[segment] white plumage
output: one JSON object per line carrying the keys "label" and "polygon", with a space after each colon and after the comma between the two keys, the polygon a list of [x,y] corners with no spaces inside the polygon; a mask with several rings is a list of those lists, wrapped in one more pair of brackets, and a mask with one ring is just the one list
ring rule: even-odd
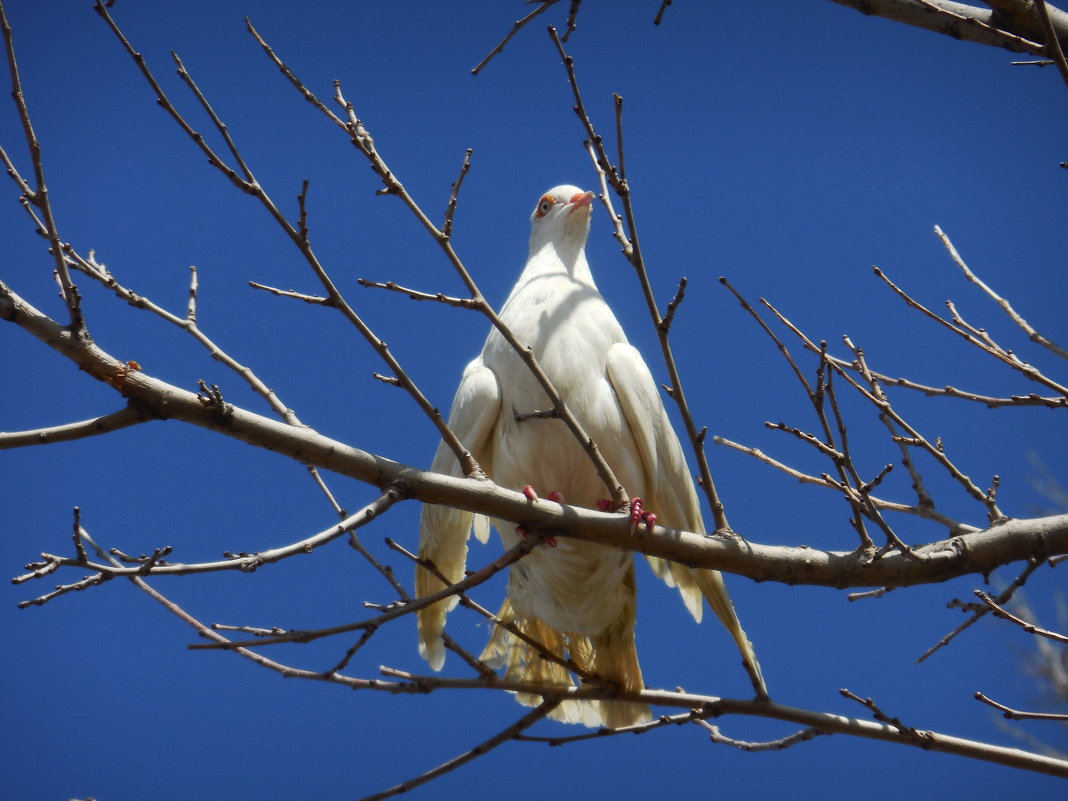
{"label": "white plumage", "polygon": [[[543,370],[632,497],[638,496],[665,526],[703,533],[698,499],[677,437],[672,429],[656,385],[640,354],[628,343],[620,325],[594,284],[584,252],[592,209],[593,194],[565,184],[542,195],[532,216],[529,261],[501,311],[502,320],[521,342],[531,346]],[[499,614],[556,654],[569,657],[583,669],[628,692],[644,689],[634,643],[635,594],[634,561],[629,552],[570,538],[559,538],[556,547],[539,547],[510,568],[508,595]],[[517,490],[529,484],[543,492],[559,490],[568,505],[592,508],[608,494],[586,454],[561,420],[521,417],[552,407],[540,385],[496,328],[490,332],[480,356],[467,366],[452,405],[448,424],[495,484]],[[443,506],[423,506],[419,556],[432,560],[451,583],[463,578],[470,531],[486,543],[489,523],[484,517]],[[648,559],[657,576],[678,589],[689,611],[700,622],[703,596],[733,636],[763,695],[759,666],[717,571],[692,569],[657,559]],[[569,687],[573,682],[568,670],[539,656],[535,648],[497,626],[482,656],[511,679]],[[626,726],[649,719],[648,707],[637,703],[567,701],[554,711],[553,718],[590,725]],[[455,597],[422,610],[419,615],[420,650],[435,671],[445,660],[442,636],[446,614],[456,603]],[[434,458],[432,471],[461,475],[458,459],[443,443]],[[417,593],[421,598],[447,586],[423,568],[417,570]],[[493,520],[507,548],[519,541],[513,524]],[[520,695],[518,700],[531,705],[539,699]]]}

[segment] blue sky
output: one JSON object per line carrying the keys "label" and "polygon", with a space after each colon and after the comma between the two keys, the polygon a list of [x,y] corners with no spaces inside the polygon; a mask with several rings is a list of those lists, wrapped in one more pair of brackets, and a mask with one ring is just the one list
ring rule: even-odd
{"label": "blue sky", "polygon": [[[658,4],[586,2],[571,42],[588,108],[606,138],[612,131],[612,91],[625,96],[627,165],[653,285],[665,304],[682,274],[691,281],[673,336],[698,423],[816,473],[827,468],[788,436],[764,430],[765,419],[815,427],[803,396],[773,348],[715,279],[724,274],[752,301],[764,295],[817,340],[850,335],[882,372],[1001,395],[1033,389],[908,310],[870,274],[874,263],[932,308],[953,297],[964,315],[1055,376],[1064,366],[1031,346],[990,301],[963,280],[931,231],[940,224],[972,267],[1049,338],[1065,343],[1065,240],[1068,92],[1053,70],[1008,66],[1014,55],[869,18],[828,2],[764,3],[758,20],[741,4],[673,3],[659,29],[650,24]],[[389,165],[436,220],[468,146],[475,151],[456,217],[455,246],[489,300],[501,303],[525,260],[529,211],[542,191],[564,182],[596,189],[563,69],[543,28],[564,25],[567,3],[541,17],[477,78],[471,69],[527,8],[517,3],[186,3],[170,6],[118,2],[113,14],[177,102],[207,135],[209,127],[176,77],[167,52],[176,50],[229,126],[256,175],[287,214],[307,177],[312,242],[339,284],[436,405],[447,406],[464,365],[480,349],[487,323],[472,314],[358,288],[358,276],[458,295],[461,283],[398,201],[374,195],[380,183],[339,132],[295,94],[243,30],[245,14],[310,86],[325,97],[338,77]],[[404,780],[485,739],[522,713],[510,700],[488,694],[395,698],[282,679],[232,655],[187,651],[194,632],[127,584],[115,583],[20,612],[14,604],[48,587],[6,585],[0,606],[5,641],[1,788],[15,799],[352,799]],[[408,464],[428,466],[438,437],[406,397],[370,377],[383,368],[370,348],[329,312],[249,290],[248,280],[315,293],[315,279],[256,203],[230,187],[156,106],[143,79],[87,1],[9,4],[24,81],[63,238],[106,263],[123,283],[178,313],[184,308],[189,264],[200,270],[200,325],[320,432]],[[69,553],[71,506],[100,543],[136,554],[169,544],[183,562],[286,544],[330,525],[332,514],[298,465],[176,422],[161,422],[86,441],[3,453],[1,562],[11,576],[41,551]],[[913,660],[961,620],[945,603],[980,585],[977,576],[851,604],[840,591],[727,580],[775,697],[785,703],[862,717],[836,690],[846,686],[916,727],[1012,745],[974,691],[1026,708],[1038,702],[1021,665],[1030,644],[1023,633],[986,620],[922,666]],[[507,790],[512,799],[543,798],[564,789],[592,797],[645,798],[696,792],[728,798],[1052,795],[1054,779],[886,745],[827,736],[778,754],[745,754],[709,744],[699,730],[679,729],[557,748],[512,744],[412,795],[429,799]],[[158,588],[207,621],[308,628],[363,618],[363,601],[389,602],[388,588],[341,542],[258,573],[157,581]],[[896,393],[893,400],[983,487],[998,473],[1003,509],[1016,518],[1038,514],[1047,502],[1033,487],[1035,453],[1060,477],[1068,473],[1068,439],[1060,410],[994,410]],[[843,503],[728,450],[714,449],[713,468],[733,526],[756,542],[848,549],[855,541]],[[709,622],[695,627],[675,598],[640,568],[638,645],[648,685],[735,696],[747,691],[726,635]],[[119,398],[10,325],[0,330],[5,389],[0,395],[0,428],[16,431],[113,412]],[[104,349],[182,387],[217,382],[229,400],[265,413],[264,404],[180,332],[81,281],[90,331]],[[7,184],[0,201],[2,278],[41,309],[61,315],[48,257]],[[631,337],[663,377],[637,285],[598,208],[587,252],[597,280]],[[382,631],[352,673],[372,677],[380,664],[421,672],[412,625]],[[851,439],[871,475],[896,456],[869,408],[848,400]],[[385,560],[384,535],[415,547],[417,507],[408,503],[362,537]],[[980,509],[926,463],[923,474],[945,513],[981,524]],[[1059,573],[1043,569],[1028,582],[1029,599],[1051,625]],[[329,666],[349,642],[276,652],[304,667]],[[4,99],[0,141],[29,173],[14,106]],[[724,732],[743,739],[780,736],[791,727],[728,719]],[[333,477],[331,487],[349,509],[372,500],[374,489]],[[477,650],[487,630],[457,613],[449,631]],[[933,525],[900,519],[898,532],[911,543],[940,538]],[[912,501],[901,469],[886,481],[884,496]],[[492,608],[504,587],[499,580],[481,596]],[[1027,727],[1064,748],[1064,734]],[[474,554],[480,564],[498,552],[497,543]]]}

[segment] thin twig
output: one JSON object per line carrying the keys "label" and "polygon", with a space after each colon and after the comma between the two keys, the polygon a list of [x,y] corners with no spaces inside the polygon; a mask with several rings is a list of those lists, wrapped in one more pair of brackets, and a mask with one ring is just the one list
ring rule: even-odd
{"label": "thin twig", "polygon": [[672,5],[672,0],[661,0],[660,6],[653,21],[653,25],[660,25],[664,14],[668,6]]}
{"label": "thin twig", "polygon": [[974,698],[1001,711],[1005,718],[1013,720],[1032,720],[1059,721],[1063,722],[1068,721],[1068,714],[1060,713],[1052,713],[1032,712],[1017,710],[1002,704],[991,699],[982,693],[978,691],[974,693]]}
{"label": "thin twig", "polygon": [[380,792],[363,797],[360,801],[377,801],[405,793],[455,769],[485,754],[502,744],[513,739],[520,733],[546,717],[561,703],[562,698],[549,696],[545,698],[538,706],[523,716],[513,724],[467,751],[427,772]]}
{"label": "thin twig", "polygon": [[[141,55],[135,51],[99,0],[95,7],[131,56],[155,93],[159,103],[208,158],[210,163],[225,174],[234,185],[257,198],[271,217],[295,245],[326,291],[330,306],[338,310],[383,359],[397,378],[397,384],[407,392],[438,429],[443,438],[456,455],[467,475],[479,473],[480,469],[471,455],[448,427],[437,408],[428,400],[389,349],[345,300],[307,240],[306,226],[296,227],[282,214],[240,156],[234,141],[225,125],[184,68],[180,67],[182,77],[219,131],[246,178],[242,179],[235,171],[223,162],[207,144],[203,137],[190,126],[165,94]],[[246,20],[249,29],[273,59],[278,59]]]}
{"label": "thin twig", "polygon": [[317,296],[299,292],[292,290],[283,290],[253,281],[247,282],[251,288],[266,291],[274,295],[298,300],[313,305],[331,305],[330,299],[323,296]]}
{"label": "thin twig", "polygon": [[[375,147],[373,138],[356,115],[355,108],[342,94],[340,81],[334,81],[334,101],[345,110],[345,122],[330,112],[275,53],[246,18],[247,28],[271,60],[301,94],[348,133],[351,142],[364,156],[384,184],[380,193],[396,196],[406,205],[422,226],[434,239],[470,293],[473,304],[485,315],[524,362],[551,401],[559,416],[585,451],[608,490],[617,508],[625,507],[628,499],[626,491],[602,456],[599,448],[572,413],[538,362],[532,349],[517,339],[487,302],[451,244],[451,238],[435,226],[386,163]],[[481,468],[447,425],[437,409],[430,404],[388,351],[384,343],[367,330],[367,336],[376,350],[390,363],[397,383],[411,393],[438,429],[443,439],[457,457],[466,476],[482,475]],[[328,290],[329,296],[355,324],[355,315],[330,283]],[[318,274],[322,270],[315,261],[313,265]],[[308,258],[310,250],[302,248]],[[358,327],[366,328],[360,320]]]}
{"label": "thin twig", "polygon": [[1043,385],[1062,395],[1068,395],[1068,387],[1050,379],[1033,366],[1021,361],[1005,349],[983,340],[961,326],[943,318],[913,298],[889,279],[881,269],[873,267],[873,272],[910,307],[915,309],[959,336],[985,353],[1008,365],[1022,374],[1030,380]]}
{"label": "thin twig", "polygon": [[61,290],[61,295],[68,310],[70,331],[76,337],[81,338],[87,335],[85,320],[82,312],[80,293],[72,281],[67,264],[63,257],[61,242],[45,179],[41,146],[33,126],[24,93],[14,47],[13,33],[2,5],[0,5],[0,28],[3,36],[11,80],[12,94],[22,126],[34,173],[34,184],[32,191],[27,183],[19,177],[5,151],[3,159],[22,189],[23,198],[40,211],[43,220],[39,230],[49,243],[49,250],[55,266],[55,274]]}
{"label": "thin twig", "polygon": [[1049,630],[1041,628],[1009,612],[989,595],[981,590],[975,589],[974,593],[983,603],[990,607],[995,617],[1009,621],[1019,626],[1029,633],[1044,637],[1059,642],[1068,644],[1068,636]]}
{"label": "thin twig", "polygon": [[131,401],[127,406],[115,412],[98,417],[73,423],[18,432],[0,432],[0,450],[29,446],[67,442],[116,431],[155,419],[155,416],[140,404]]}
{"label": "thin twig", "polygon": [[769,741],[756,742],[740,740],[723,735],[719,727],[704,720],[698,719],[695,723],[708,731],[711,741],[718,744],[728,745],[742,751],[749,752],[780,751],[803,742],[807,742],[825,733],[813,727],[808,727],[789,735]]}
{"label": "thin twig", "polygon": [[549,26],[548,33],[563,61],[575,102],[574,110],[587,133],[587,148],[603,186],[609,183],[621,200],[626,218],[626,232],[611,206],[607,191],[603,192],[602,199],[608,210],[624,255],[635,270],[659,344],[669,379],[670,396],[675,402],[680,414],[698,465],[699,483],[706,495],[713,517],[714,530],[729,531],[730,527],[724,505],[717,492],[703,444],[704,438],[698,430],[687,402],[682,380],[669,341],[669,325],[665,327],[654,295],[639,242],[636,219],[629,186],[622,172],[622,96],[614,95],[617,133],[620,150],[620,168],[612,165],[605,150],[602,137],[597,134],[582,99],[573,60],[565,51],[555,28]]}
{"label": "thin twig", "polygon": [[[714,444],[724,446],[746,454],[788,475],[802,483],[809,484],[842,491],[840,483],[831,481],[828,476],[815,476],[802,472],[767,455],[762,450],[735,442],[716,435],[713,439]],[[869,496],[874,504],[881,510],[912,515],[932,520],[944,526],[954,535],[958,535],[978,532],[979,528],[958,521],[936,512],[933,508],[921,505],[909,505],[890,501],[873,496]]]}
{"label": "thin twig", "polygon": [[472,70],[472,75],[476,75],[498,54],[503,51],[508,42],[526,25],[549,8],[559,2],[559,0],[541,0],[539,7],[525,17],[515,22],[511,30],[505,36]]}
{"label": "thin twig", "polygon": [[935,226],[934,231],[946,249],[953,261],[959,268],[967,279],[976,285],[1002,308],[1005,313],[1025,332],[1031,341],[1044,347],[1064,359],[1068,359],[1068,351],[1040,334],[1018,314],[1008,301],[997,293],[977,276],[966,264],[949,238],[939,226]]}
{"label": "thin twig", "polygon": [[32,572],[15,577],[11,582],[20,584],[49,574],[59,567],[76,567],[95,571],[93,575],[74,583],[57,587],[55,591],[18,604],[19,608],[42,605],[55,597],[103,583],[112,579],[136,576],[168,576],[213,573],[223,571],[252,572],[264,565],[278,562],[290,557],[308,553],[378,518],[402,498],[398,490],[391,488],[381,496],[345,520],[300,541],[284,546],[249,554],[227,554],[227,559],[200,563],[173,563],[162,561],[160,557],[170,552],[166,549],[158,549],[155,555],[133,560],[137,566],[129,567],[92,562],[81,549],[73,558],[42,554],[43,561],[26,566]]}
{"label": "thin twig", "polygon": [[571,0],[568,16],[566,23],[566,30],[561,40],[566,42],[577,27],[577,17],[581,4],[582,0]]}
{"label": "thin twig", "polygon": [[[481,616],[486,620],[505,630],[531,647],[540,659],[556,663],[589,684],[594,685],[603,684],[593,674],[585,670],[569,657],[555,652],[544,643],[528,634],[511,619],[503,619],[469,597],[465,588],[454,593],[458,600],[459,604]],[[448,585],[449,581],[433,561],[421,558],[406,549],[394,540],[387,538],[386,543],[389,547],[405,556],[415,564],[431,573],[444,585]],[[529,544],[541,542],[541,538],[535,534],[530,534],[518,544],[522,545],[525,541]]]}
{"label": "thin twig", "polygon": [[437,302],[459,308],[481,311],[481,306],[479,302],[473,299],[447,296],[442,293],[430,293],[424,292],[399,285],[392,281],[379,282],[358,278],[356,283],[366,288],[373,288],[382,289],[406,295],[412,300]]}
{"label": "thin twig", "polygon": [[1045,0],[1036,0],[1033,4],[1036,13],[1045,36],[1045,48],[1046,54],[1056,65],[1066,86],[1068,86],[1068,65],[1056,31],[1053,26]]}
{"label": "thin twig", "polygon": [[443,236],[447,238],[451,237],[454,216],[456,210],[459,192],[463,181],[470,169],[473,150],[469,147],[465,152],[464,158],[458,178],[452,184],[446,210],[443,224],[441,229]]}
{"label": "thin twig", "polygon": [[[958,627],[949,633],[917,658],[916,664],[924,661],[941,648],[947,645],[957,636],[987,614],[994,610],[989,606],[985,606],[978,610]],[[1019,587],[1023,586],[1032,573],[1043,564],[1043,559],[1032,557],[1024,569],[1004,591],[998,594],[995,599],[996,603],[1000,605],[1008,601]]]}
{"label": "thin twig", "polygon": [[875,720],[888,725],[907,737],[914,738],[917,744],[922,746],[931,740],[931,733],[908,726],[895,717],[891,717],[884,713],[870,697],[862,698],[846,688],[842,688],[839,692],[842,696],[859,703],[870,710]]}
{"label": "thin twig", "polygon": [[467,575],[463,580],[447,586],[439,591],[391,608],[380,615],[368,619],[326,628],[289,632],[280,636],[252,641],[230,642],[223,644],[196,644],[189,647],[194,650],[230,649],[240,647],[258,647],[291,642],[305,643],[339,634],[363,630],[370,627],[378,627],[396,618],[410,614],[452,596],[458,596],[467,590],[485,582],[524,556],[534,547],[538,540],[529,538],[523,540],[482,568]]}

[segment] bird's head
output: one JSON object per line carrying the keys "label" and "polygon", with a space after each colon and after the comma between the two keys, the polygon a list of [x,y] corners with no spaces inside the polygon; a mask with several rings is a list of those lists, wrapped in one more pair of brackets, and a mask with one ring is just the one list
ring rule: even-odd
{"label": "bird's head", "polygon": [[548,245],[552,244],[563,261],[570,261],[582,250],[587,240],[592,212],[593,193],[571,185],[560,185],[541,195],[531,217],[530,254],[535,253]]}

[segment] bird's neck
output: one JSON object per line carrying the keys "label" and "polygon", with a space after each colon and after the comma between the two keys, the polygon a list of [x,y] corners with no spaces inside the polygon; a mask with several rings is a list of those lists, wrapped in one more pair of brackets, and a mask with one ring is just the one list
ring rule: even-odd
{"label": "bird's neck", "polygon": [[556,243],[549,242],[532,251],[528,261],[527,272],[533,274],[557,274],[564,275],[578,282],[593,285],[593,279],[582,247],[570,247]]}

